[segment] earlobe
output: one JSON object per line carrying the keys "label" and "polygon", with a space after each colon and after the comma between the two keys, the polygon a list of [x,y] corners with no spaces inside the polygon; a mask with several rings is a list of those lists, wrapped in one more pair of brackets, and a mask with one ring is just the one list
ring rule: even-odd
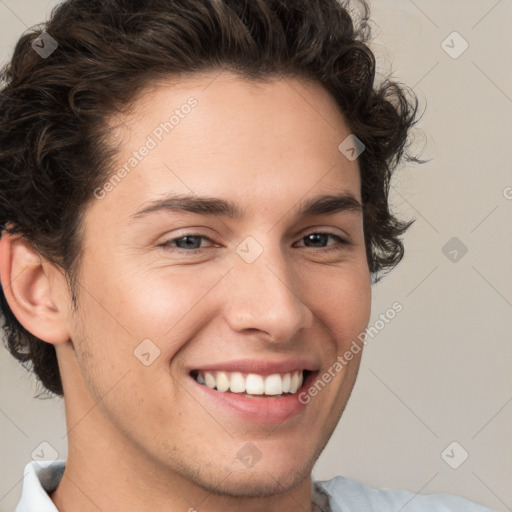
{"label": "earlobe", "polygon": [[62,297],[57,288],[61,285],[55,275],[57,271],[47,264],[29,241],[17,234],[12,234],[4,231],[0,240],[0,279],[5,296],[11,310],[21,324],[31,333],[42,340],[54,344],[64,343],[69,340],[69,333],[66,323],[65,302],[57,303],[53,297]]}

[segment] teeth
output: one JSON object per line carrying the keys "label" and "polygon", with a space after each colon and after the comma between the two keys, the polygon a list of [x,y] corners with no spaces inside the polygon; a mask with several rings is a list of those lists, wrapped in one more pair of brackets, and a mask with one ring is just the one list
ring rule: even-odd
{"label": "teeth", "polygon": [[255,374],[249,374],[246,379],[245,387],[248,394],[264,394],[264,380],[262,376]]}
{"label": "teeth", "polygon": [[282,377],[278,374],[274,374],[269,376],[265,379],[265,386],[264,391],[266,395],[279,395],[283,393],[282,387]]}
{"label": "teeth", "polygon": [[238,372],[232,372],[218,371],[206,372],[198,371],[194,379],[199,383],[207,386],[212,389],[216,389],[221,392],[245,393],[253,395],[281,395],[285,393],[295,394],[302,385],[303,381],[303,370],[296,371],[283,374],[278,373],[265,376],[253,373],[245,374]]}
{"label": "teeth", "polygon": [[[233,372],[231,375],[230,384],[230,388],[231,392],[240,393],[246,392],[245,391],[245,380],[243,376],[240,372]],[[199,375],[201,374],[200,372]]]}
{"label": "teeth", "polygon": [[230,387],[230,381],[228,375],[224,372],[217,372],[216,380],[216,384],[217,390],[223,392],[227,391]]}
{"label": "teeth", "polygon": [[299,384],[299,376],[297,372],[294,372],[291,378],[290,389],[290,393],[296,393],[296,392],[301,384],[300,382]]}
{"label": "teeth", "polygon": [[216,387],[216,380],[213,374],[208,372],[205,372],[204,377],[205,382],[207,386],[213,389]]}
{"label": "teeth", "polygon": [[291,392],[290,391],[291,376],[288,372],[287,374],[285,374],[282,380],[282,391],[285,393]]}

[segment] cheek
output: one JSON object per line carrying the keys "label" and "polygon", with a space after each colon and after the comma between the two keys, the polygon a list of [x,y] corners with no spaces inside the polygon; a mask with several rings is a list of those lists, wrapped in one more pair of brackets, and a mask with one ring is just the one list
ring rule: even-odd
{"label": "cheek", "polygon": [[368,270],[363,267],[354,272],[340,272],[337,276],[334,272],[330,279],[317,280],[317,286],[311,288],[311,304],[320,320],[328,327],[340,348],[350,345],[367,326],[370,318],[371,306],[371,282]]}
{"label": "cheek", "polygon": [[126,268],[120,275],[124,277],[104,285],[109,291],[104,297],[105,302],[111,309],[115,321],[113,327],[119,339],[126,339],[128,330],[132,351],[142,340],[149,339],[161,350],[161,361],[169,359],[203,327],[220,303],[216,288],[226,271],[217,265],[199,267],[192,265],[179,267],[157,268],[147,270]]}

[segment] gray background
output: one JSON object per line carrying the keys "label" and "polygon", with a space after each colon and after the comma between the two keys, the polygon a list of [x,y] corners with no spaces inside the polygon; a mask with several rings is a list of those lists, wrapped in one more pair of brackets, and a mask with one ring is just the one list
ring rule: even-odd
{"label": "gray background", "polygon": [[[398,267],[373,289],[372,324],[397,300],[404,309],[367,344],[357,385],[341,422],[315,468],[314,478],[327,479],[339,473],[377,487],[402,488],[421,493],[445,492],[456,493],[500,511],[512,510],[512,380],[510,368],[512,360],[512,187],[512,151],[512,0],[375,0],[371,2],[376,40],[373,46],[382,73],[393,67],[395,78],[413,87],[427,109],[419,128],[414,146],[432,161],[421,166],[409,165],[400,170],[393,184],[392,199],[395,210],[404,217],[417,219],[406,238],[406,257]],[[23,468],[35,448],[44,440],[56,448],[61,459],[67,456],[62,400],[35,400],[35,381],[1,348],[0,353],[0,512],[12,511],[20,496]],[[0,0],[0,60],[7,60],[18,37],[30,26],[45,20],[56,0]],[[460,463],[466,451],[470,456],[456,469],[450,468]],[[456,236],[455,245],[444,245]],[[466,40],[469,47],[459,56]]]}

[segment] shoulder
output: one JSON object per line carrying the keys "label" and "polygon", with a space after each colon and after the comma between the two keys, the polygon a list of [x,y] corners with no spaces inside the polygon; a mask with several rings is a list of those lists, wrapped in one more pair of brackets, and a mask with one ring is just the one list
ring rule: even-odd
{"label": "shoulder", "polygon": [[457,496],[448,494],[416,494],[409,491],[394,489],[376,489],[351,479],[341,476],[337,476],[329,480],[314,482],[328,494],[332,511],[337,512],[344,510],[364,510],[368,512],[395,512],[399,509],[403,512],[461,512],[495,512],[488,508]]}

